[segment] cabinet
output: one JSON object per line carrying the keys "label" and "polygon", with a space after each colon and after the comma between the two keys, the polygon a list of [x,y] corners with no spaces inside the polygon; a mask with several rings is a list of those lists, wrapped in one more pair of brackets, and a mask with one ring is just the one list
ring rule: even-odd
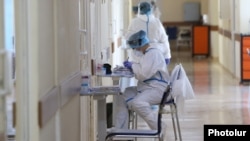
{"label": "cabinet", "polygon": [[193,41],[192,44],[193,42],[192,51],[192,56],[197,55],[206,55],[208,57],[210,54],[210,30],[209,26],[205,25],[194,25],[193,28],[193,32],[192,37]]}
{"label": "cabinet", "polygon": [[250,35],[243,35],[242,33],[241,38],[241,83],[248,81],[249,83],[250,79],[250,57],[248,52],[247,49],[250,49]]}

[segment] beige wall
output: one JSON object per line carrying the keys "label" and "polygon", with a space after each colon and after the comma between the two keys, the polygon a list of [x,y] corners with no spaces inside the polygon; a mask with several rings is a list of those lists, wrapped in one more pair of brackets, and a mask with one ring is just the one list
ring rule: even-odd
{"label": "beige wall", "polygon": [[185,2],[200,2],[201,14],[208,14],[208,0],[173,0],[158,0],[157,3],[158,6],[162,14],[161,19],[161,21],[166,22],[176,22],[183,21],[183,6]]}
{"label": "beige wall", "polygon": [[76,140],[80,141],[80,134],[81,130],[80,125],[80,98],[79,94],[80,86],[80,62],[79,58],[80,50],[80,45],[78,0],[63,1],[61,0],[33,0],[24,2],[15,1],[16,18],[15,18],[17,57],[17,86],[16,90],[17,94],[17,136],[16,140],[21,141],[63,141]]}
{"label": "beige wall", "polygon": [[[58,96],[59,105],[58,109],[55,114],[41,130],[40,140],[52,141],[60,139],[61,141],[76,140],[80,140],[80,100],[79,93],[71,91],[76,91],[74,87],[79,87],[80,82],[74,84],[77,86],[72,85],[74,82],[77,76],[76,74],[80,72],[79,54],[80,50],[80,37],[78,29],[79,28],[78,17],[78,0],[64,1],[53,1],[47,0],[45,1],[39,1],[39,26],[40,32],[39,37],[39,63],[40,77],[39,81],[40,87],[40,97],[45,94],[46,96],[46,91],[53,89],[55,87],[59,87],[59,98]],[[73,96],[69,96],[70,93]]]}
{"label": "beige wall", "polygon": [[[156,3],[159,8],[162,15],[161,16],[161,21],[166,22],[176,22],[183,21],[183,6],[185,2],[200,2],[201,14],[208,14],[208,10],[209,0],[156,0]],[[150,0],[132,0],[132,5],[137,5],[139,2],[144,1],[152,1]]]}

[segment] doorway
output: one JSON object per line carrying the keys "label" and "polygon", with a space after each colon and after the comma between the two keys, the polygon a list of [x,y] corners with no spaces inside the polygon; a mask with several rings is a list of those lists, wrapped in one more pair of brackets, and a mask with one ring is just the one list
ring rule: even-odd
{"label": "doorway", "polygon": [[[15,54],[14,35],[14,0],[4,0],[4,44],[5,42],[4,47],[9,53],[10,51],[11,57],[10,65],[11,67],[11,80],[10,80],[12,85],[14,85],[10,87],[13,88],[14,88],[15,78]],[[10,93],[6,95],[6,106],[7,128],[7,132],[6,130],[8,140],[10,140],[14,139],[15,135],[15,130],[13,126],[13,105],[12,107],[14,100],[15,102],[15,93],[14,89],[12,89]]]}

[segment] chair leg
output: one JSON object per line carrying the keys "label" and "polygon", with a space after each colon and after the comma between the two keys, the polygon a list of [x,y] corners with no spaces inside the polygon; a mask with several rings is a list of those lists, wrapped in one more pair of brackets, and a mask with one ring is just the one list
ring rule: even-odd
{"label": "chair leg", "polygon": [[130,110],[129,111],[129,120],[128,125],[129,123],[128,128],[131,129],[137,129],[137,115],[134,111]]}
{"label": "chair leg", "polygon": [[129,125],[129,129],[137,129],[138,116],[137,115],[134,111],[130,111],[129,114],[129,121],[130,119]]}
{"label": "chair leg", "polygon": [[[133,110],[129,110],[129,123],[127,124],[129,124],[128,128],[131,129],[137,129],[137,118],[138,120],[137,115]],[[132,141],[137,141],[137,138],[136,138]]]}
{"label": "chair leg", "polygon": [[174,105],[170,105],[170,107],[171,113],[170,111],[171,114],[172,122],[174,130],[175,140],[177,140],[177,136],[176,129],[175,116],[174,118],[175,114],[174,116],[175,111],[175,107],[172,106]]}
{"label": "chair leg", "polygon": [[[133,115],[134,113],[133,117],[134,115],[134,122],[133,120],[134,124],[133,122],[133,128],[136,129],[137,129],[138,118],[137,113],[134,112]],[[137,139],[136,137],[134,141],[137,141]]]}
{"label": "chair leg", "polygon": [[134,112],[131,110],[129,110],[129,116],[128,129],[133,129],[134,128],[133,126],[134,122],[133,124],[134,120],[134,114],[133,116]]}
{"label": "chair leg", "polygon": [[135,117],[134,128],[137,129],[137,124],[138,126],[137,122],[138,124],[138,118],[137,113],[134,112],[135,116],[134,114]]}
{"label": "chair leg", "polygon": [[161,133],[158,137],[158,141],[164,141],[164,137]]}
{"label": "chair leg", "polygon": [[177,125],[178,130],[179,140],[182,141],[181,131],[179,121],[178,113],[176,105],[174,105],[175,109],[175,114]]}
{"label": "chair leg", "polygon": [[112,139],[110,138],[108,138],[104,141],[112,141]]}

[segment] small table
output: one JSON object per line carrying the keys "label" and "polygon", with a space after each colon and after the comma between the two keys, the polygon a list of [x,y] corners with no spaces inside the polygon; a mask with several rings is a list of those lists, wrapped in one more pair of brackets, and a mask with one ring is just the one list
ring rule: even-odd
{"label": "small table", "polygon": [[[97,75],[99,77],[112,77],[114,86],[98,86],[90,88],[88,92],[80,92],[80,96],[93,96],[94,99],[97,100],[98,116],[98,140],[101,141],[105,141],[105,138],[107,134],[107,129],[106,110],[106,97],[109,95],[117,96],[121,94],[122,90],[121,91],[122,80],[119,78],[130,78],[134,77],[134,74],[122,73],[114,73],[112,74],[107,75],[103,74]],[[115,98],[113,102],[114,103],[113,107],[113,111],[116,111],[114,110],[115,106]],[[115,115],[114,113],[113,115]]]}
{"label": "small table", "polygon": [[111,86],[107,87],[93,87],[87,92],[80,92],[80,96],[93,96],[95,100],[98,100],[98,134],[98,140],[100,141],[104,141],[107,134],[106,130],[107,130],[106,112],[106,96],[109,95],[119,95],[120,93],[120,87],[118,86]]}

